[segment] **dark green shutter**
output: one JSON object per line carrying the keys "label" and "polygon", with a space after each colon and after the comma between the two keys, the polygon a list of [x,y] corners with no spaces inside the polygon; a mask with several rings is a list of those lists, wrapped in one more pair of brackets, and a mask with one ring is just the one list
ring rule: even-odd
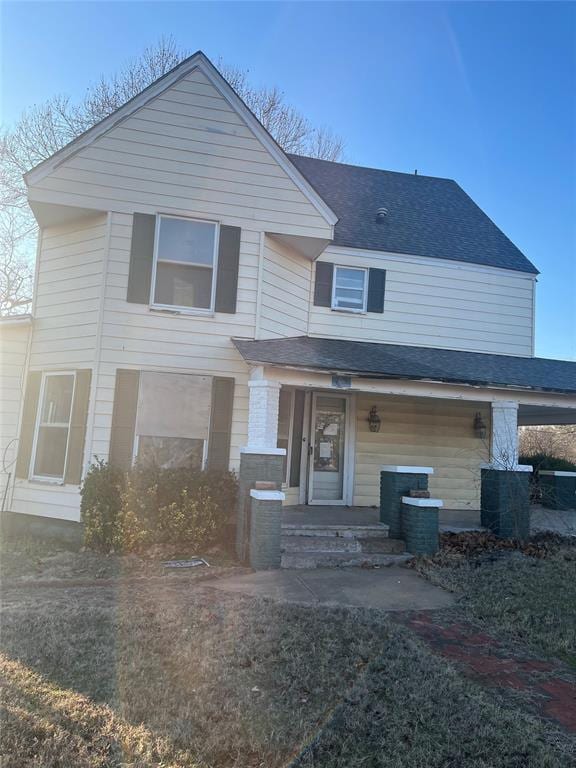
{"label": "dark green shutter", "polygon": [[326,262],[316,262],[314,296],[314,305],[318,306],[331,307],[332,301],[333,264]]}
{"label": "dark green shutter", "polygon": [[207,469],[229,470],[229,461],[234,394],[235,378],[219,377],[214,377],[212,385],[212,395],[210,429],[207,458]]}
{"label": "dark green shutter", "polygon": [[236,311],[241,231],[240,227],[221,226],[219,236],[218,262],[215,303],[215,312],[232,313]]}
{"label": "dark green shutter", "polygon": [[28,376],[25,395],[17,458],[15,474],[17,478],[27,479],[29,475],[38,406],[42,377],[42,372],[31,372]]}
{"label": "dark green shutter", "polygon": [[380,313],[384,313],[384,303],[385,285],[386,271],[382,269],[370,268],[369,271],[368,294],[367,305],[367,312]]}
{"label": "dark green shutter", "polygon": [[304,391],[296,390],[295,392],[293,425],[292,430],[292,439],[290,463],[290,468],[289,487],[297,487],[300,485],[300,471],[303,442],[304,422],[304,411],[305,395]]}
{"label": "dark green shutter", "polygon": [[77,485],[81,482],[86,434],[87,418],[89,403],[92,371],[88,369],[76,370],[76,375],[69,434],[64,483]]}
{"label": "dark green shutter", "polygon": [[109,458],[109,463],[123,470],[128,470],[132,465],[140,372],[136,370],[117,369],[116,376]]}
{"label": "dark green shutter", "polygon": [[133,219],[130,261],[127,294],[127,302],[149,305],[151,298],[151,282],[152,278],[156,219],[154,215],[135,213]]}

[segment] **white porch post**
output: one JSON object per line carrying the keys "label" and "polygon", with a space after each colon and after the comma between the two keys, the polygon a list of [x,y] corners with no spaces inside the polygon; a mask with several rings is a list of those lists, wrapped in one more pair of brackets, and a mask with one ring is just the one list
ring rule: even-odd
{"label": "white porch post", "polygon": [[515,401],[492,401],[492,424],[491,441],[490,462],[493,467],[499,469],[515,470],[518,465],[518,412],[519,404]]}
{"label": "white porch post", "polygon": [[249,406],[248,429],[248,441],[247,448],[252,452],[259,452],[267,454],[274,453],[285,453],[285,451],[277,449],[279,403],[280,383],[262,378],[257,378],[249,380]]}

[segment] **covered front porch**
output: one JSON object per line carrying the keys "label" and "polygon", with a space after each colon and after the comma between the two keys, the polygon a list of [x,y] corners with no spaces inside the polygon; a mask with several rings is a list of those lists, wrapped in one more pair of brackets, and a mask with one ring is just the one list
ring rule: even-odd
{"label": "covered front porch", "polygon": [[[481,495],[486,474],[498,485],[506,473],[521,482],[526,500],[529,468],[518,464],[518,427],[523,425],[576,423],[576,381],[561,368],[538,365],[557,361],[514,359],[503,356],[450,352],[443,364],[431,362],[434,351],[445,355],[447,351],[414,348],[407,351],[408,360],[397,361],[397,349],[388,345],[345,342],[345,352],[359,355],[348,362],[335,356],[322,359],[322,339],[299,338],[259,342],[235,342],[251,367],[247,447],[242,452],[244,467],[251,465],[245,479],[273,481],[285,508],[282,514],[283,526],[371,526],[388,522],[380,507],[382,466],[427,476],[425,488],[438,503],[441,529],[470,530],[480,526]],[[414,351],[423,353],[429,363],[418,371]],[[363,361],[370,346],[370,355],[384,357],[383,361]],[[288,342],[295,342],[288,347],[289,355],[281,352]]]}

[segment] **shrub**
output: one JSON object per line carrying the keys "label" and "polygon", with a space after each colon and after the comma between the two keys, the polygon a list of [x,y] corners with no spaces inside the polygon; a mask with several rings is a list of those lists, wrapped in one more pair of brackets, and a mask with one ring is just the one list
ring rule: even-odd
{"label": "shrub", "polygon": [[186,469],[164,469],[152,466],[136,466],[124,475],[102,462],[98,462],[89,471],[82,488],[82,516],[85,526],[85,542],[88,546],[106,551],[135,552],[157,544],[182,546],[189,550],[222,543],[229,530],[235,506],[237,484],[235,476],[230,472],[206,471]]}
{"label": "shrub", "polygon": [[535,476],[540,471],[576,471],[576,463],[569,460],[545,453],[536,453],[531,455],[524,455],[519,458],[519,463],[533,465]]}
{"label": "shrub", "polygon": [[91,465],[82,485],[81,492],[81,518],[84,524],[84,542],[86,546],[96,549],[110,549],[121,508],[121,495],[124,479],[123,474],[119,471],[97,458],[95,463]]}
{"label": "shrub", "polygon": [[532,503],[540,503],[545,501],[543,488],[540,483],[539,471],[576,471],[576,463],[566,459],[558,457],[548,453],[539,452],[537,453],[523,455],[519,457],[519,463],[533,465],[533,472],[530,477],[530,499]]}

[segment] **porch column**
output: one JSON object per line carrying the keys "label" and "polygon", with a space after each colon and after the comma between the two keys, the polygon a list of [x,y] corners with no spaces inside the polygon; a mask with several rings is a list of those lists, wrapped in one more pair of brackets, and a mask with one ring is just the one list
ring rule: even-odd
{"label": "porch column", "polygon": [[266,451],[272,449],[277,450],[279,399],[281,384],[275,381],[260,378],[249,380],[249,409],[248,432],[248,449],[262,449]]}
{"label": "porch column", "polygon": [[[241,450],[239,474],[238,506],[237,513],[237,552],[240,559],[255,562],[259,559],[257,553],[249,551],[250,545],[272,551],[279,550],[279,526],[265,526],[265,530],[259,531],[251,530],[250,509],[250,490],[259,482],[272,483],[279,491],[282,485],[285,450],[277,447],[280,383],[264,378],[262,368],[253,370],[249,384],[248,443]],[[267,536],[278,540],[268,541]],[[260,518],[254,521],[258,526]]]}
{"label": "porch column", "polygon": [[492,422],[490,462],[492,468],[506,470],[514,470],[518,464],[518,412],[519,404],[515,401],[493,401],[492,406]]}

